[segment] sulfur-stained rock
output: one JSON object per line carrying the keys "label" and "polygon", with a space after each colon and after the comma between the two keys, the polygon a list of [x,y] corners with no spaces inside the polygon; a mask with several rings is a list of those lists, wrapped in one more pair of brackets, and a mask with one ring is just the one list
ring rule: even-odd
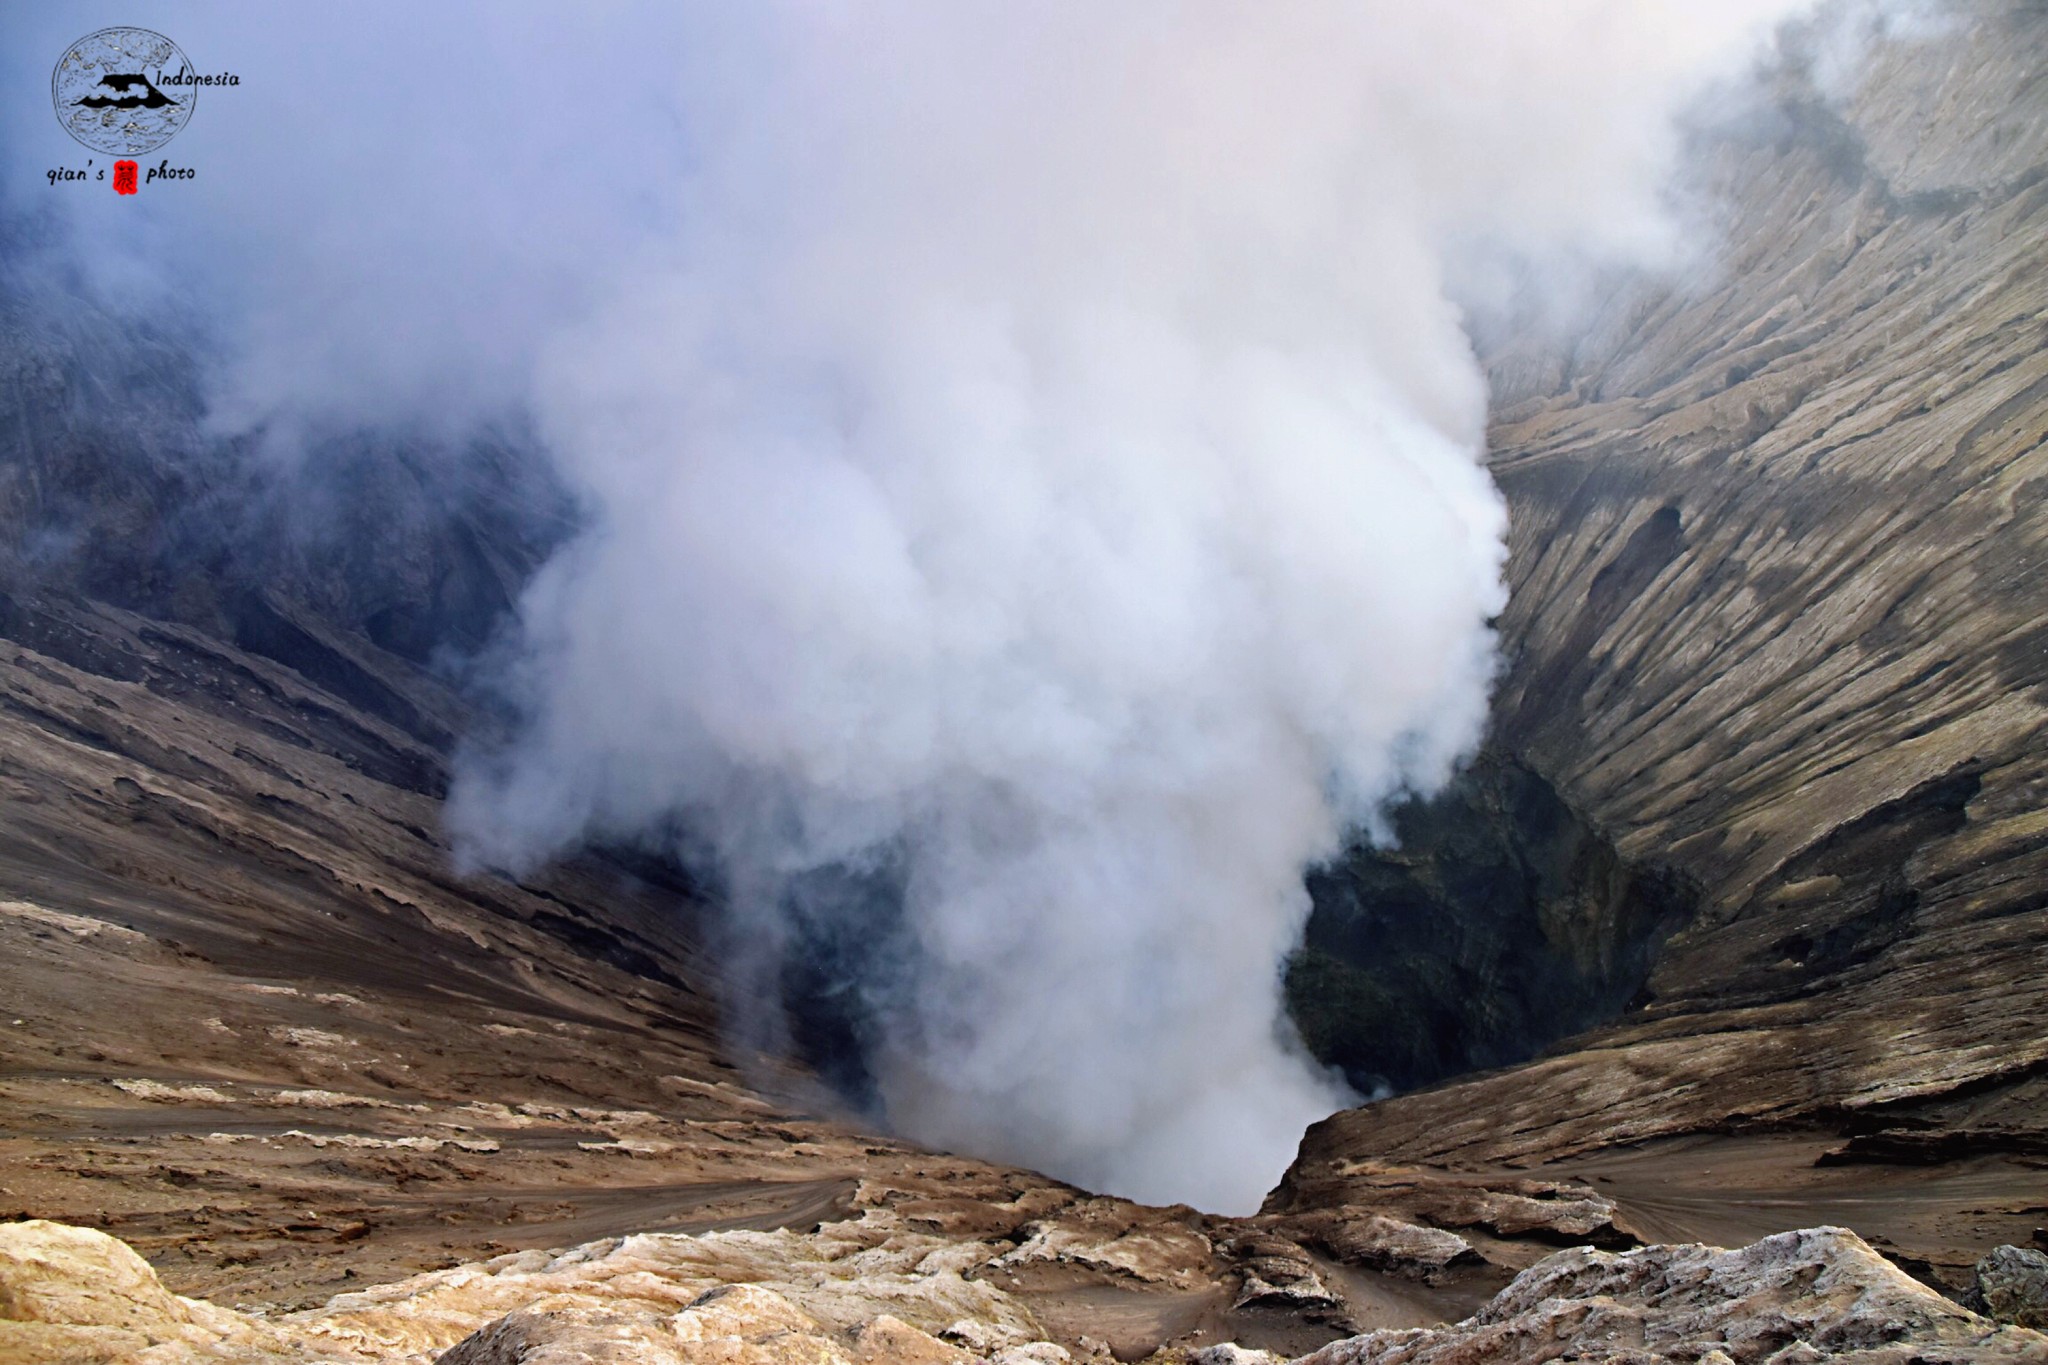
{"label": "sulfur-stained rock", "polygon": [[776,1335],[816,1335],[822,1330],[818,1321],[780,1294],[756,1284],[728,1284],[704,1292],[672,1320],[673,1334],[682,1341],[701,1341],[726,1339],[753,1341]]}
{"label": "sulfur-stained rock", "polygon": [[121,1241],[94,1230],[39,1220],[0,1224],[0,1319],[150,1330],[189,1325],[194,1308],[164,1291],[151,1267]]}
{"label": "sulfur-stained rock", "polygon": [[[560,1252],[521,1252],[338,1296],[320,1308],[260,1320],[165,1292],[148,1265],[125,1244],[95,1231],[51,1223],[0,1224],[0,1362],[10,1365],[261,1365],[375,1361],[379,1365],[625,1365],[972,1365],[986,1357],[937,1339],[927,1325],[987,1343],[1026,1343],[1042,1335],[1029,1312],[998,1289],[968,1281],[933,1255],[945,1245],[878,1213],[806,1234],[740,1232],[608,1239]],[[986,1246],[983,1262],[1002,1248]]]}
{"label": "sulfur-stained rock", "polygon": [[[91,1230],[53,1223],[0,1224],[0,1363],[15,1365],[269,1365],[373,1361],[380,1365],[949,1365],[975,1365],[992,1357],[1012,1365],[1062,1365],[1071,1355],[1049,1340],[1022,1302],[975,1278],[1011,1249],[1004,1243],[953,1242],[907,1227],[889,1210],[871,1209],[863,1216],[804,1232],[654,1234],[606,1239],[562,1251],[516,1252],[338,1296],[319,1308],[258,1319],[165,1292],[150,1267],[123,1242]],[[1113,1218],[1109,1241],[1129,1230]]]}
{"label": "sulfur-stained rock", "polygon": [[1063,1264],[1090,1268],[1149,1284],[1186,1288],[1196,1287],[1201,1277],[1192,1271],[1210,1261],[1211,1241],[1193,1227],[1178,1225],[1126,1200],[1089,1197],[1059,1211],[1060,1217],[1023,1223],[1024,1241],[993,1264],[1000,1269],[1018,1269],[1034,1263]]}
{"label": "sulfur-stained rock", "polygon": [[168,1293],[149,1264],[122,1241],[95,1230],[42,1220],[0,1224],[0,1358],[10,1365],[120,1359],[159,1346],[209,1347],[258,1345],[266,1334],[244,1315]]}
{"label": "sulfur-stained rock", "polygon": [[436,1365],[686,1365],[666,1322],[648,1315],[578,1307],[552,1310],[520,1310],[493,1321],[437,1357]]}
{"label": "sulfur-stained rock", "polygon": [[978,1358],[886,1313],[860,1329],[855,1337],[853,1355],[858,1365],[978,1365]]}

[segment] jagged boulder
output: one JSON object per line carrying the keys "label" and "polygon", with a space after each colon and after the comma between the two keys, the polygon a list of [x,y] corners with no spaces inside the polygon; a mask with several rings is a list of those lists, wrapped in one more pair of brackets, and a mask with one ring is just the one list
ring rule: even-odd
{"label": "jagged boulder", "polygon": [[1560,1359],[1699,1365],[1813,1365],[1817,1362],[2036,1362],[2048,1360],[2048,1336],[1989,1321],[1941,1297],[1902,1273],[1846,1228],[1824,1227],[1780,1234],[1735,1251],[1696,1245],[1658,1245],[1618,1254],[1586,1248],[1558,1253],[1521,1274],[1478,1314],[1445,1328],[1378,1331],[1333,1344],[1297,1362],[1301,1365],[1528,1365]]}
{"label": "jagged boulder", "polygon": [[1342,1263],[1427,1278],[1453,1265],[1480,1261],[1469,1240],[1450,1231],[1389,1216],[1352,1204],[1287,1217],[1283,1224],[1289,1235]]}
{"label": "jagged boulder", "polygon": [[1299,1244],[1283,1237],[1255,1234],[1239,1238],[1230,1248],[1241,1274],[1241,1286],[1233,1307],[1241,1308],[1253,1304],[1303,1310],[1336,1309],[1342,1302],[1324,1282],[1313,1260]]}
{"label": "jagged boulder", "polygon": [[2048,1329],[2048,1254],[2010,1245],[1999,1246],[1978,1263],[1971,1306],[2002,1322],[2038,1329]]}

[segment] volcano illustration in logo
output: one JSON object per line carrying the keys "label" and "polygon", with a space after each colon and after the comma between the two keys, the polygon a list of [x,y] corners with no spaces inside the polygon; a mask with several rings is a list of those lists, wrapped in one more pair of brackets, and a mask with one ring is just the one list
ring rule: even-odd
{"label": "volcano illustration in logo", "polygon": [[56,64],[51,88],[57,117],[71,135],[89,148],[112,155],[132,157],[147,153],[169,141],[189,121],[198,91],[195,85],[174,85],[175,97],[160,89],[166,73],[175,76],[190,69],[182,51],[170,39],[146,29],[119,27],[100,30],[74,44]]}
{"label": "volcano illustration in logo", "polygon": [[[109,74],[101,77],[100,84],[123,93],[118,97],[92,95],[80,98],[76,103],[78,107],[128,109],[143,108],[154,109],[177,103],[161,93],[141,74]],[[147,91],[146,95],[125,94],[138,83]]]}

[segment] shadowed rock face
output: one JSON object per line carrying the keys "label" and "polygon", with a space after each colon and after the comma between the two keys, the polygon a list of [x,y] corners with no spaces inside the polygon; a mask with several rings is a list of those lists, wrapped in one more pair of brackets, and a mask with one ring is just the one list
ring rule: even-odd
{"label": "shadowed rock face", "polygon": [[1699,888],[1698,912],[1663,944],[1635,1009],[1528,1065],[1343,1114],[1313,1130],[1278,1207],[1313,1189],[1332,1199],[1347,1161],[1570,1163],[1622,1143],[1767,1129],[1826,1137],[1829,1162],[2007,1161],[2015,1183],[2048,1142],[2048,845],[2048,673],[2039,576],[2048,540],[2048,114],[2048,11],[1983,4],[1939,38],[1887,47],[1857,93],[1830,107],[1788,78],[1776,113],[1706,147],[1726,196],[1730,258],[1717,276],[1684,292],[1620,288],[1569,349],[1526,338],[1492,342],[1495,473],[1512,506],[1512,599],[1501,625],[1511,665],[1497,702],[1501,743],[1607,835],[1624,862],[1670,865]]}
{"label": "shadowed rock face", "polygon": [[0,222],[0,590],[16,597],[37,592],[77,594],[194,628],[284,665],[364,711],[445,747],[448,717],[424,714],[357,654],[366,647],[421,665],[483,647],[537,564],[573,525],[574,507],[517,429],[477,438],[456,451],[432,434],[308,436],[270,452],[257,440],[223,441],[202,429],[201,364],[191,331],[113,313],[33,256],[34,240],[23,224]]}
{"label": "shadowed rock face", "polygon": [[1360,1092],[1409,1089],[1464,1072],[1524,1061],[1552,1041],[1614,1017],[1640,991],[1662,940],[1690,919],[1698,895],[1683,874],[1651,864],[1630,864],[1532,768],[1489,748],[1442,793],[1428,801],[1412,800],[1388,813],[1394,839],[1385,846],[1363,846],[1308,878],[1314,906],[1302,947],[1287,966],[1287,1001],[1305,1042],[1317,1059],[1339,1067]]}

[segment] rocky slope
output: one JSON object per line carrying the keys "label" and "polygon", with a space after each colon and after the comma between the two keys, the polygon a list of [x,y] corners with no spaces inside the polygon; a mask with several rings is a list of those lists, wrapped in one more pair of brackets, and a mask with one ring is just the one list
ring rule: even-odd
{"label": "rocky slope", "polygon": [[1764,1231],[1788,1201],[1806,1208],[1872,1186],[1859,1230],[1894,1235],[1901,1258],[1954,1281],[1988,1238],[2024,1240],[2048,1209],[2048,823],[2048,672],[2038,575],[2048,537],[2048,131],[2048,13],[2035,4],[1982,4],[1934,38],[1886,47],[1856,92],[1830,103],[1788,78],[1771,115],[1709,140],[1733,251],[1715,277],[1683,290],[1618,289],[1574,346],[1494,343],[1496,475],[1513,508],[1508,674],[1498,703],[1500,745],[1546,777],[1632,861],[1675,868],[1699,889],[1698,912],[1663,944],[1633,1009],[1526,1066],[1455,1082],[1334,1118],[1312,1131],[1275,1209],[1324,1207],[1372,1187],[1384,1165],[1541,1168],[1601,1180],[1652,1236],[1723,1238]]}
{"label": "rocky slope", "polygon": [[[983,1248],[980,1284],[1008,1295],[1039,1336],[1095,1337],[1140,1354],[1169,1339],[1235,1336],[1301,1349],[1363,1326],[1430,1322],[1484,1298],[1512,1272],[1509,1262],[1361,1269],[1336,1289],[1322,1285],[1317,1254],[1258,1225],[1092,1197],[1033,1174],[921,1151],[834,1118],[823,1090],[772,1059],[736,1054],[718,1036],[716,989],[696,947],[702,906],[652,865],[591,854],[520,883],[451,873],[437,830],[442,753],[275,662],[181,625],[70,596],[8,597],[10,639],[1,647],[0,996],[0,1216],[58,1218],[115,1233],[148,1255],[173,1288],[249,1307],[304,1308],[343,1289],[482,1258],[664,1229],[916,1229],[925,1252],[962,1240]],[[358,640],[333,645],[424,714],[456,702],[408,662]]]}

